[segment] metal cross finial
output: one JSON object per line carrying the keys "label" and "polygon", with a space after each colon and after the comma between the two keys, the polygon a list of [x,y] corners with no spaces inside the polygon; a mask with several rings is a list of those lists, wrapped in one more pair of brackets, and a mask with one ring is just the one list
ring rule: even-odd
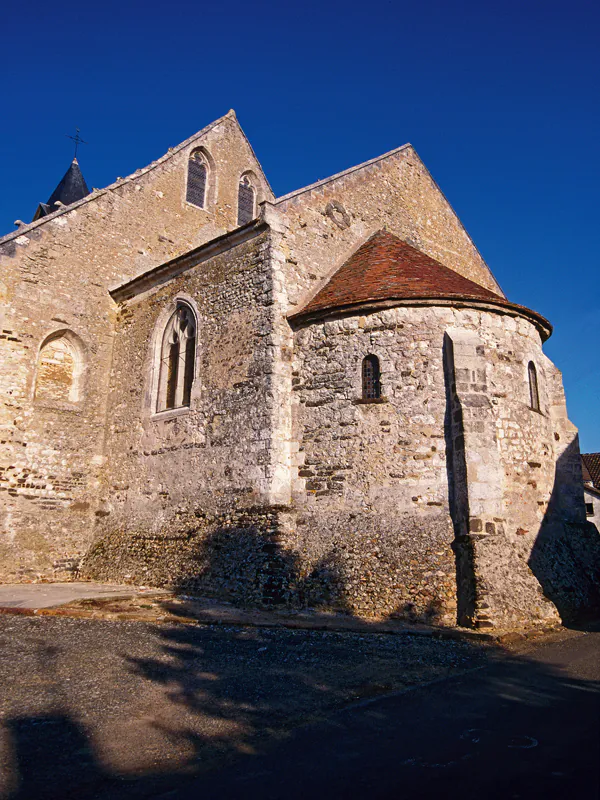
{"label": "metal cross finial", "polygon": [[83,143],[87,144],[87,142],[80,137],[80,129],[76,127],[76,135],[74,136],[66,135],[67,137],[72,139],[75,143],[75,147],[74,158],[77,158],[77,153],[79,144]]}

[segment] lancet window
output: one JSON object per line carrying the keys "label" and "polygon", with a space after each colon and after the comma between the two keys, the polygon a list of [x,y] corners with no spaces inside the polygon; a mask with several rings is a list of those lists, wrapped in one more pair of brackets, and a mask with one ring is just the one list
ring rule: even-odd
{"label": "lancet window", "polygon": [[63,331],[54,334],[47,338],[40,350],[37,363],[35,390],[35,399],[40,401],[76,403],[81,399],[81,380],[83,369],[83,358],[81,346],[77,337],[69,331]]}
{"label": "lancet window", "polygon": [[192,385],[194,380],[196,351],[197,328],[195,316],[191,308],[183,303],[179,303],[175,311],[167,323],[162,339],[158,403],[158,411],[190,406]]}
{"label": "lancet window", "polygon": [[208,169],[205,157],[201,151],[197,150],[192,153],[189,159],[188,166],[188,173],[186,193],[186,201],[200,208],[205,208],[206,204],[206,195],[208,176]]}
{"label": "lancet window", "polygon": [[238,192],[238,225],[243,225],[251,221],[255,216],[255,190],[248,176],[245,176],[240,180]]}
{"label": "lancet window", "polygon": [[535,365],[531,360],[528,365],[528,375],[530,399],[530,408],[535,411],[540,411],[540,404],[539,397],[537,373]]}

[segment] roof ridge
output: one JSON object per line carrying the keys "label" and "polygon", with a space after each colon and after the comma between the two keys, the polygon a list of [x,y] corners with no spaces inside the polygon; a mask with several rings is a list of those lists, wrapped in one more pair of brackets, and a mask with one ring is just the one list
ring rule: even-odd
{"label": "roof ridge", "polygon": [[255,161],[258,166],[262,176],[270,191],[274,199],[275,195],[268,179],[251,143],[239,121],[234,110],[231,108],[226,116],[230,116],[235,120],[242,135],[246,142]]}
{"label": "roof ridge", "polygon": [[331,176],[301,188],[275,199],[274,205],[284,202],[306,192],[311,191],[340,178],[385,159],[391,157],[408,148],[414,149],[410,142],[403,145],[376,157],[346,169]]}
{"label": "roof ridge", "polygon": [[124,185],[151,171],[171,158],[198,138],[204,135],[228,118],[233,118],[241,129],[234,111],[230,109],[226,114],[219,118],[174,147],[168,149],[166,153],[148,165],[137,170],[125,178],[121,178],[101,189],[92,189],[91,193],[82,199],[29,223],[20,226],[17,230],[0,237],[0,245],[19,237],[51,220],[55,219]]}

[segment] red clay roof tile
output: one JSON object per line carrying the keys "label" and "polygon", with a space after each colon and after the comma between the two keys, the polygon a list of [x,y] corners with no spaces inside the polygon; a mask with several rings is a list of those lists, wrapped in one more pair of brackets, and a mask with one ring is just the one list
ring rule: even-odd
{"label": "red clay roof tile", "polygon": [[543,317],[522,307],[510,303],[503,297],[462,276],[389,232],[381,230],[371,236],[337,271],[328,282],[308,303],[303,309],[290,315],[291,319],[309,316],[315,313],[327,311],[349,311],[352,307],[385,300],[468,300],[491,303],[534,317],[538,326],[544,331],[543,338],[547,338],[552,328]]}
{"label": "red clay roof tile", "polygon": [[600,489],[600,453],[588,453],[586,454],[581,454],[583,474],[584,483],[586,480],[592,482],[595,488]]}
{"label": "red clay roof tile", "polygon": [[372,235],[340,268],[302,311],[303,314],[323,309],[343,306],[373,300],[418,298],[465,297],[487,300],[504,299],[495,293],[462,276],[388,232],[381,230]]}

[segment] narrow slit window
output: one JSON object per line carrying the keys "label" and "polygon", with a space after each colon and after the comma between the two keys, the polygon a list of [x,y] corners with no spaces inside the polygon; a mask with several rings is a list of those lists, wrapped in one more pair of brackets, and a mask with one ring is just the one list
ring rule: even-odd
{"label": "narrow slit window", "polygon": [[537,373],[535,365],[531,360],[528,365],[528,375],[530,399],[530,408],[535,411],[540,411],[540,406],[538,386]]}
{"label": "narrow slit window", "polygon": [[379,359],[374,355],[368,355],[363,359],[362,366],[362,396],[363,400],[376,400],[381,398],[381,392],[380,369]]}
{"label": "narrow slit window", "polygon": [[207,180],[207,167],[203,156],[199,151],[191,155],[188,164],[188,176],[186,194],[186,201],[200,208],[205,208]]}
{"label": "narrow slit window", "polygon": [[197,331],[195,317],[190,307],[181,302],[169,320],[165,329],[162,341],[157,411],[190,406],[192,386],[195,374],[196,343]]}
{"label": "narrow slit window", "polygon": [[238,193],[238,225],[244,225],[254,219],[255,213],[255,191],[249,179],[246,175],[240,182]]}

